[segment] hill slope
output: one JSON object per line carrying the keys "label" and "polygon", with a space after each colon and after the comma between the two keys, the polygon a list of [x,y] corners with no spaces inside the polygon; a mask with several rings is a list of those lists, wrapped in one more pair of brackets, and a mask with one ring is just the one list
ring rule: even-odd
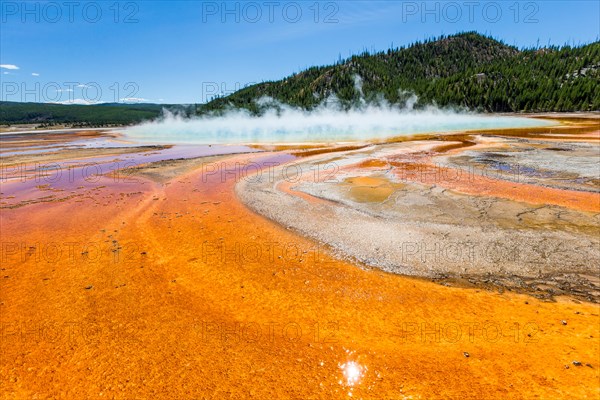
{"label": "hill slope", "polygon": [[[314,67],[279,81],[261,83],[240,90],[226,97],[215,99],[199,108],[199,113],[221,110],[227,107],[242,107],[258,113],[259,107],[253,102],[260,97],[268,96],[287,104],[309,109],[315,106],[334,93],[347,108],[358,103],[361,97],[368,101],[375,101],[380,94],[390,103],[401,104],[413,93],[418,96],[417,107],[434,103],[441,106],[460,106],[483,111],[505,112],[534,111],[587,111],[600,109],[600,42],[574,48],[570,47],[521,50],[477,33],[467,32],[375,54],[363,53],[335,65]],[[356,84],[357,75],[362,81],[362,95]]]}

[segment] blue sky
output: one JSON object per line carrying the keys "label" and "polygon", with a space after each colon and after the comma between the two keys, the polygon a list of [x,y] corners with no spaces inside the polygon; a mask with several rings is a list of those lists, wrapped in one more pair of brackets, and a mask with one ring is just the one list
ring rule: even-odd
{"label": "blue sky", "polygon": [[600,1],[448,1],[434,2],[412,1],[254,1],[244,2],[202,1],[101,1],[97,2],[37,1],[25,2],[0,0],[0,55],[1,101],[83,102],[143,101],[165,103],[199,103],[219,92],[228,92],[255,82],[279,79],[312,65],[329,64],[363,50],[382,50],[438,35],[474,30],[494,36],[519,47],[541,44],[587,43],[597,40],[600,34]]}

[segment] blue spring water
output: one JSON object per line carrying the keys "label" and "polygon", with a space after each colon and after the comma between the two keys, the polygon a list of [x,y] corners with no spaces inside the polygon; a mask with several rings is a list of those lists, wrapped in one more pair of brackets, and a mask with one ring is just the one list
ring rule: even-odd
{"label": "blue spring water", "polygon": [[371,109],[344,112],[327,110],[304,112],[296,110],[287,110],[279,114],[269,113],[260,117],[251,116],[242,112],[231,112],[225,116],[188,119],[170,115],[160,120],[146,123],[128,128],[124,131],[126,137],[134,141],[158,143],[217,144],[335,142],[384,140],[391,137],[424,133],[446,133],[469,130],[483,130],[505,128],[544,127],[555,125],[554,121],[522,117],[491,115],[433,110],[404,112],[396,110],[371,108]]}

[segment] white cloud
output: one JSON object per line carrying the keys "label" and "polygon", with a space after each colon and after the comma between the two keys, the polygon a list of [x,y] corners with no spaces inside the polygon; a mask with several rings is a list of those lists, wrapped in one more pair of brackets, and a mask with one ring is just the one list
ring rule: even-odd
{"label": "white cloud", "polygon": [[76,86],[76,87],[81,88],[87,88],[90,86],[83,84],[79,84],[77,85]]}
{"label": "white cloud", "polygon": [[149,100],[144,98],[128,97],[130,98],[122,98],[121,97],[120,102],[131,103],[135,103],[146,102]]}
{"label": "white cloud", "polygon": [[35,72],[30,75],[35,76],[36,76],[36,77],[41,75],[39,73],[35,73]]}
{"label": "white cloud", "polygon": [[11,73],[4,71],[6,72],[3,72],[4,75],[7,75]]}
{"label": "white cloud", "polygon": [[13,70],[18,70],[19,68],[18,66],[11,64],[0,64],[0,68],[4,69]]}
{"label": "white cloud", "polygon": [[73,92],[73,89],[56,89],[57,92]]}
{"label": "white cloud", "polygon": [[71,99],[69,100],[61,101],[57,102],[53,102],[56,104],[71,105],[90,105],[97,104],[100,102],[91,101],[83,99]]}

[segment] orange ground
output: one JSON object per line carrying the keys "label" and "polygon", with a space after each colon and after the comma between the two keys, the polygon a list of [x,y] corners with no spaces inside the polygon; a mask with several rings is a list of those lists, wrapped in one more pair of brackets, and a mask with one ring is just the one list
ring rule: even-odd
{"label": "orange ground", "polygon": [[[491,398],[599,398],[599,305],[563,300],[550,304],[522,295],[446,287],[426,281],[364,270],[329,257],[325,249],[247,210],[233,195],[234,176],[222,182],[219,175],[204,177],[199,169],[164,186],[145,181],[100,188],[84,199],[32,205],[2,211],[2,248],[0,397],[8,399],[49,398],[193,399],[358,398],[370,399]],[[260,158],[264,155],[231,156],[228,163]]]}
{"label": "orange ground", "polygon": [[529,184],[497,179],[493,172],[486,175],[481,173],[465,172],[457,169],[445,167],[426,162],[406,163],[391,163],[397,168],[396,173],[402,180],[409,180],[425,184],[433,184],[467,194],[475,196],[490,196],[541,205],[547,204],[565,207],[581,211],[600,212],[600,196],[596,193],[556,189]]}

